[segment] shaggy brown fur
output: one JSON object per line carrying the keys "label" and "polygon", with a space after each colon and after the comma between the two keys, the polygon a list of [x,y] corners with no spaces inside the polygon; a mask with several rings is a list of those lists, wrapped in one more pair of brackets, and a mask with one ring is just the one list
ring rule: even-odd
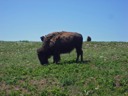
{"label": "shaggy brown fur", "polygon": [[47,36],[44,40],[44,42],[42,48],[41,48],[37,50],[39,61],[40,59],[41,64],[45,64],[48,63],[48,58],[53,55],[54,61],[56,63],[58,63],[60,59],[60,54],[63,53],[67,53],[71,52],[75,47],[77,55],[76,62],[78,62],[79,57],[81,54],[81,61],[83,61],[83,53],[82,48],[83,38],[81,34],[73,32],[67,32],[63,31],[61,32],[57,32],[56,35],[51,33],[51,36]]}
{"label": "shaggy brown fur", "polygon": [[61,32],[53,32],[48,34],[44,36],[41,36],[40,38],[42,42],[44,42],[42,41],[48,42],[48,40],[49,40],[60,33]]}

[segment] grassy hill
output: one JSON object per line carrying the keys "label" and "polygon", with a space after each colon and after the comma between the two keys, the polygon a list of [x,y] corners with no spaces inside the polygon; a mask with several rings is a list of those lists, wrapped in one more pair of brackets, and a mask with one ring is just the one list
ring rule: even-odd
{"label": "grassy hill", "polygon": [[18,95],[25,96],[128,96],[128,42],[86,42],[83,44],[84,58],[84,62],[75,63],[76,55],[75,50],[73,51],[69,54],[65,54],[61,55],[61,60],[60,64],[53,64],[52,62],[52,58],[49,59],[50,64],[48,66],[44,66],[40,65],[40,64],[37,57],[36,50],[38,48],[42,45],[41,42],[30,42],[24,41],[20,42],[8,42],[0,41],[0,96],[20,96]]}

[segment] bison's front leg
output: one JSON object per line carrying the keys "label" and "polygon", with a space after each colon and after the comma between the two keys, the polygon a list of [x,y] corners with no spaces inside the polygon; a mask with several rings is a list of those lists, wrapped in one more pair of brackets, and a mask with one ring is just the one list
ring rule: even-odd
{"label": "bison's front leg", "polygon": [[56,64],[60,61],[60,54],[54,54],[53,57],[53,63],[57,63]]}

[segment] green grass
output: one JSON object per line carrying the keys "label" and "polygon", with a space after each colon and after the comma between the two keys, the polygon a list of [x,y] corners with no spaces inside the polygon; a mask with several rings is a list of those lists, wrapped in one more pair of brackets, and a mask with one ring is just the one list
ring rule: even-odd
{"label": "green grass", "polygon": [[83,44],[84,58],[84,62],[74,63],[76,56],[75,50],[73,51],[69,54],[65,54],[61,55],[61,60],[60,64],[53,64],[52,62],[52,58],[49,59],[50,63],[48,66],[44,66],[40,65],[40,64],[37,57],[36,50],[38,48],[42,45],[41,42],[30,42],[26,41],[12,42],[8,42],[0,41],[0,96],[20,96],[18,95],[26,96],[128,96],[128,42],[86,42]]}

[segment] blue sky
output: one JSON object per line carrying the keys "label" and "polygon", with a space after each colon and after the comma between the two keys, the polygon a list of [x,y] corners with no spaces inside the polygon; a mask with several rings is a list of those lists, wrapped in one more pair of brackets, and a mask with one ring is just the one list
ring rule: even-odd
{"label": "blue sky", "polygon": [[128,0],[0,0],[0,40],[7,41],[17,41],[21,40],[36,41],[40,41],[40,36],[45,35],[51,32],[60,31],[67,31],[78,32],[82,34],[84,38],[85,41],[87,37],[87,36],[91,36],[93,41],[128,41]]}

